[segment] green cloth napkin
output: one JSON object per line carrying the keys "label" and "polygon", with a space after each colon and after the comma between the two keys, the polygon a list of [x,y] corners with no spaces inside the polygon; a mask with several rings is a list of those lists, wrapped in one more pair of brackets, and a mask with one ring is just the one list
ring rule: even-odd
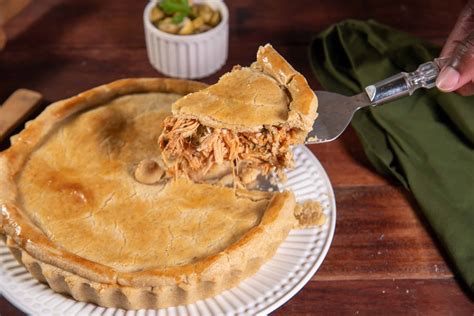
{"label": "green cloth napkin", "polygon": [[[356,113],[352,123],[370,161],[381,174],[393,176],[413,193],[423,214],[446,249],[470,289],[474,292],[474,97],[462,97],[454,93],[444,94],[435,89],[428,90],[420,89],[411,96],[381,106],[366,108]],[[433,59],[439,55],[439,47],[373,21],[348,20],[332,26],[314,38],[310,46],[310,58],[314,74],[325,89],[347,95],[359,93],[368,85],[402,71],[413,71],[420,64]]]}

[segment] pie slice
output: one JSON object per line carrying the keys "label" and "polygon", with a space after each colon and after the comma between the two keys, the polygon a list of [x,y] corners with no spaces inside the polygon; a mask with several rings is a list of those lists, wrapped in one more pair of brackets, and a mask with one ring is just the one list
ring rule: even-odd
{"label": "pie slice", "polygon": [[197,181],[218,165],[229,161],[243,183],[253,181],[259,172],[265,175],[273,171],[281,172],[285,168],[290,168],[294,165],[290,145],[303,143],[317,116],[317,98],[302,75],[293,69],[291,65],[268,44],[258,50],[256,62],[249,67],[236,67],[229,73],[223,75],[217,83],[207,88],[188,95],[176,101],[172,106],[173,115],[165,119],[163,132],[159,139],[168,174],[172,176],[184,175]]}
{"label": "pie slice", "polygon": [[235,285],[258,270],[261,265],[273,255],[294,224],[295,199],[291,192],[275,193],[242,190],[195,183],[185,179],[164,179],[150,186],[136,180],[136,167],[145,159],[162,164],[156,144],[161,131],[159,127],[164,118],[170,115],[171,104],[184,95],[206,87],[197,82],[163,79],[128,79],[107,84],[51,105],[15,138],[11,147],[0,154],[0,232],[15,255],[37,279],[48,284],[54,291],[68,294],[80,301],[92,302],[102,306],[130,309],[167,307],[191,303],[197,300],[213,296]]}

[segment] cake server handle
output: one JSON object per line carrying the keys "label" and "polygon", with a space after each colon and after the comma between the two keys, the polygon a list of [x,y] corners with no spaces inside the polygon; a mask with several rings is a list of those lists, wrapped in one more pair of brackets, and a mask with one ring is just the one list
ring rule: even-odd
{"label": "cake server handle", "polygon": [[434,87],[440,71],[446,64],[449,60],[449,58],[438,58],[433,61],[427,62],[422,64],[413,72],[408,73],[404,72],[395,75],[366,87],[365,90],[373,106],[385,103],[408,95],[412,95],[417,89],[422,88],[430,89]]}

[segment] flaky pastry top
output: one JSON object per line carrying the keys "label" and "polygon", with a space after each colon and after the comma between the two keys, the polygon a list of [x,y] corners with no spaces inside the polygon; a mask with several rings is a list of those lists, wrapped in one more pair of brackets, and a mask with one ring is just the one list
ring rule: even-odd
{"label": "flaky pastry top", "polygon": [[183,179],[149,186],[135,180],[133,170],[142,159],[159,159],[157,139],[161,132],[160,121],[170,113],[170,105],[184,94],[202,89],[205,85],[195,82],[165,79],[126,79],[96,88],[69,99],[51,105],[16,137],[12,146],[0,155],[0,230],[36,259],[97,282],[139,286],[155,286],[171,278],[187,278],[191,275],[211,275],[225,262],[237,260],[242,247],[253,247],[271,236],[271,232],[287,222],[281,220],[290,217],[294,206],[294,196],[289,192],[273,194],[230,189],[204,184],[195,184]]}

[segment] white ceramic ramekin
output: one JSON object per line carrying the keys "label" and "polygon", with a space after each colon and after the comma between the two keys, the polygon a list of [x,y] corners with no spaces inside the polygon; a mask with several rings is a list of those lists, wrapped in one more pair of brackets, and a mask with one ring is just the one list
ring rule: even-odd
{"label": "white ceramic ramekin", "polygon": [[193,1],[196,3],[205,3],[209,5],[214,9],[218,9],[221,14],[221,22],[215,27],[206,32],[192,35],[176,35],[164,32],[155,27],[150,20],[150,12],[159,0],[151,0],[145,8],[143,17],[148,57],[154,68],[166,75],[179,78],[195,79],[209,76],[221,68],[227,61],[228,49],[229,16],[227,7],[223,1],[219,0],[211,0]]}

